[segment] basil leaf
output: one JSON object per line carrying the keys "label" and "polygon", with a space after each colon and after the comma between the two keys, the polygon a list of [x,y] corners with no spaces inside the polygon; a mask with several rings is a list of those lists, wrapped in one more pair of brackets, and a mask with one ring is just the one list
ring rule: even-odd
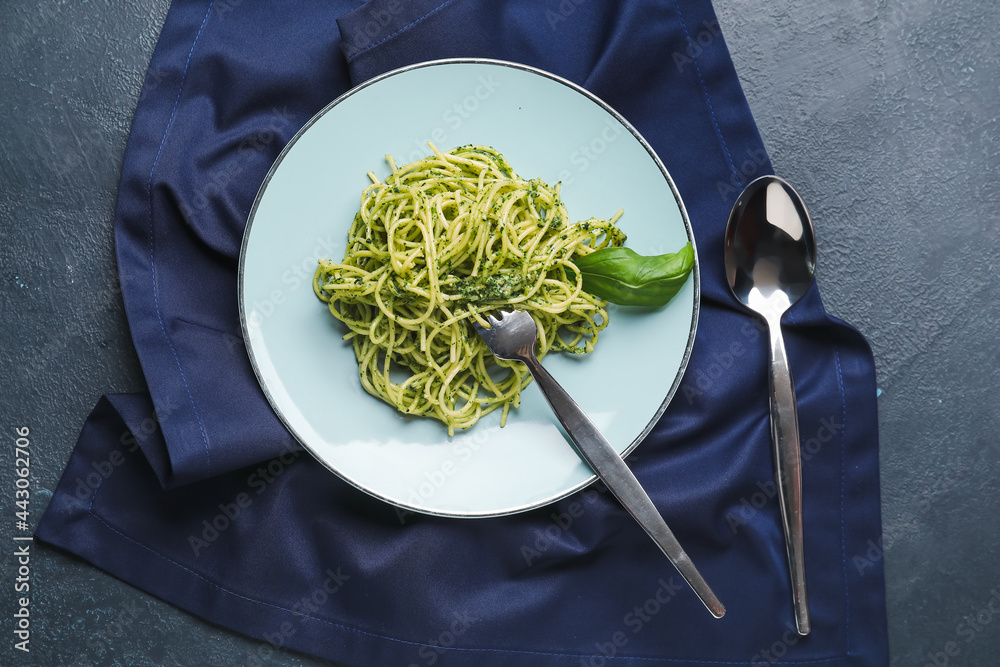
{"label": "basil leaf", "polygon": [[619,305],[650,307],[659,307],[664,305],[680,290],[694,266],[694,248],[689,242],[679,252],[653,256],[641,256],[629,248],[621,247],[603,248],[573,260],[582,275],[584,290],[598,297]]}

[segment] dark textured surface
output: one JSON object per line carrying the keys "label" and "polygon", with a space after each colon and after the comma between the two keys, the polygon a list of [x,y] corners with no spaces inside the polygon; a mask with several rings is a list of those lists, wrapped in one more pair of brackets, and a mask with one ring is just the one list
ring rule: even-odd
{"label": "dark textured surface", "polygon": [[[859,327],[874,347],[878,372],[885,543],[857,556],[855,566],[885,557],[892,665],[994,665],[1000,652],[1000,617],[987,609],[995,588],[1000,592],[1000,499],[994,478],[1000,462],[1000,364],[996,343],[1000,312],[1000,195],[996,186],[1000,159],[1000,49],[994,40],[1000,7],[992,1],[912,0],[902,5],[856,1],[820,4],[797,0],[716,2],[724,33],[776,170],[800,189],[817,224],[820,254],[818,279],[828,310]],[[37,521],[66,462],[84,419],[101,393],[143,390],[143,380],[131,343],[117,287],[111,226],[118,174],[131,116],[142,91],[143,76],[168,4],[163,0],[138,6],[96,0],[38,4],[6,1],[0,4],[0,375],[0,412],[7,446],[17,426],[30,426],[33,452],[31,522]],[[0,664],[239,665],[258,659],[273,665],[331,664],[277,651],[181,612],[61,552],[35,545],[32,563],[32,653],[23,656],[6,641],[0,648]],[[0,507],[10,507],[14,477],[11,446],[0,449]],[[3,586],[14,580],[12,558],[3,558]],[[0,539],[11,545],[12,521],[0,521]],[[4,606],[13,609],[13,593],[6,593]]]}
{"label": "dark textured surface", "polygon": [[879,387],[884,549],[876,545],[855,564],[885,555],[891,663],[902,666],[933,664],[996,665],[1000,659],[1000,613],[1000,594],[1000,523],[996,476],[1000,461],[1000,360],[996,343],[1000,312],[1000,191],[1000,53],[995,38],[1000,19],[1000,5],[991,1],[916,0],[902,4],[857,1],[830,3],[752,1],[731,7],[715,4],[740,77],[776,171],[798,186],[819,229],[818,279],[828,311],[851,322],[867,336],[874,350]]}

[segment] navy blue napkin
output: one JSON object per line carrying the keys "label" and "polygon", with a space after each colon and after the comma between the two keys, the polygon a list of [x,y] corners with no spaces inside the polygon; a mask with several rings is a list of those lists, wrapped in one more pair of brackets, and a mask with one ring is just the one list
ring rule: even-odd
{"label": "navy blue napkin", "polygon": [[[886,665],[887,659],[880,526],[874,365],[868,345],[856,331],[825,313],[816,287],[786,317],[786,338],[798,392],[804,463],[806,551],[813,634],[796,635],[771,460],[765,342],[760,325],[737,306],[723,282],[722,239],[728,213],[742,185],[771,169],[708,0],[634,0],[610,3],[579,0],[395,0],[259,3],[230,0],[176,0],[170,10],[149,68],[125,155],[115,223],[116,247],[126,311],[150,394],[104,396],[88,419],[37,535],[190,612],[261,640],[242,662],[256,665],[281,646],[355,665],[642,665],[771,664]],[[236,267],[243,227],[258,187],[280,149],[315,112],[350,87],[397,66],[457,55],[507,59],[546,69],[586,87],[615,107],[648,139],[674,177],[691,217],[701,255],[703,301],[697,340],[681,389],[655,429],[628,461],[729,612],[722,621],[713,619],[645,534],[599,485],[544,508],[500,519],[458,520],[404,513],[349,486],[298,449],[265,401],[247,359],[237,315]]]}

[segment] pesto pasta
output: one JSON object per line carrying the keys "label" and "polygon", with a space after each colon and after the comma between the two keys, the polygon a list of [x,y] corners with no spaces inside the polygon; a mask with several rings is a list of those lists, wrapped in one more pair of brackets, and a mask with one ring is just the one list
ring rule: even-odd
{"label": "pesto pasta", "polygon": [[471,318],[488,326],[480,313],[515,308],[529,312],[538,326],[538,358],[553,350],[582,354],[591,352],[608,320],[605,301],[585,292],[574,259],[605,247],[620,247],[626,237],[616,226],[621,210],[608,220],[594,218],[571,224],[557,183],[553,188],[538,179],[522,180],[497,150],[485,146],[465,145],[443,153],[430,143],[433,155],[400,167],[387,155],[392,174],[382,183],[372,172],[352,224],[343,261],[320,260],[313,279],[315,295],[328,304],[331,314],[348,327],[363,389],[407,414],[434,417],[447,425],[449,433],[472,426],[481,416],[501,408],[503,425],[510,408],[519,405],[519,394],[532,378],[522,363],[497,360],[471,326]]}

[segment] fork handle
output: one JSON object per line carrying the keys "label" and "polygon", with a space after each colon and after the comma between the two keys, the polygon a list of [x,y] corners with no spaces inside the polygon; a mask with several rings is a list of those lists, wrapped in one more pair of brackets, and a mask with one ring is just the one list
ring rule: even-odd
{"label": "fork handle", "polygon": [[702,577],[667,525],[659,512],[619,453],[603,435],[586,414],[533,355],[529,354],[519,359],[525,363],[558,419],[576,447],[581,456],[656,543],[716,619],[725,615],[725,608]]}

